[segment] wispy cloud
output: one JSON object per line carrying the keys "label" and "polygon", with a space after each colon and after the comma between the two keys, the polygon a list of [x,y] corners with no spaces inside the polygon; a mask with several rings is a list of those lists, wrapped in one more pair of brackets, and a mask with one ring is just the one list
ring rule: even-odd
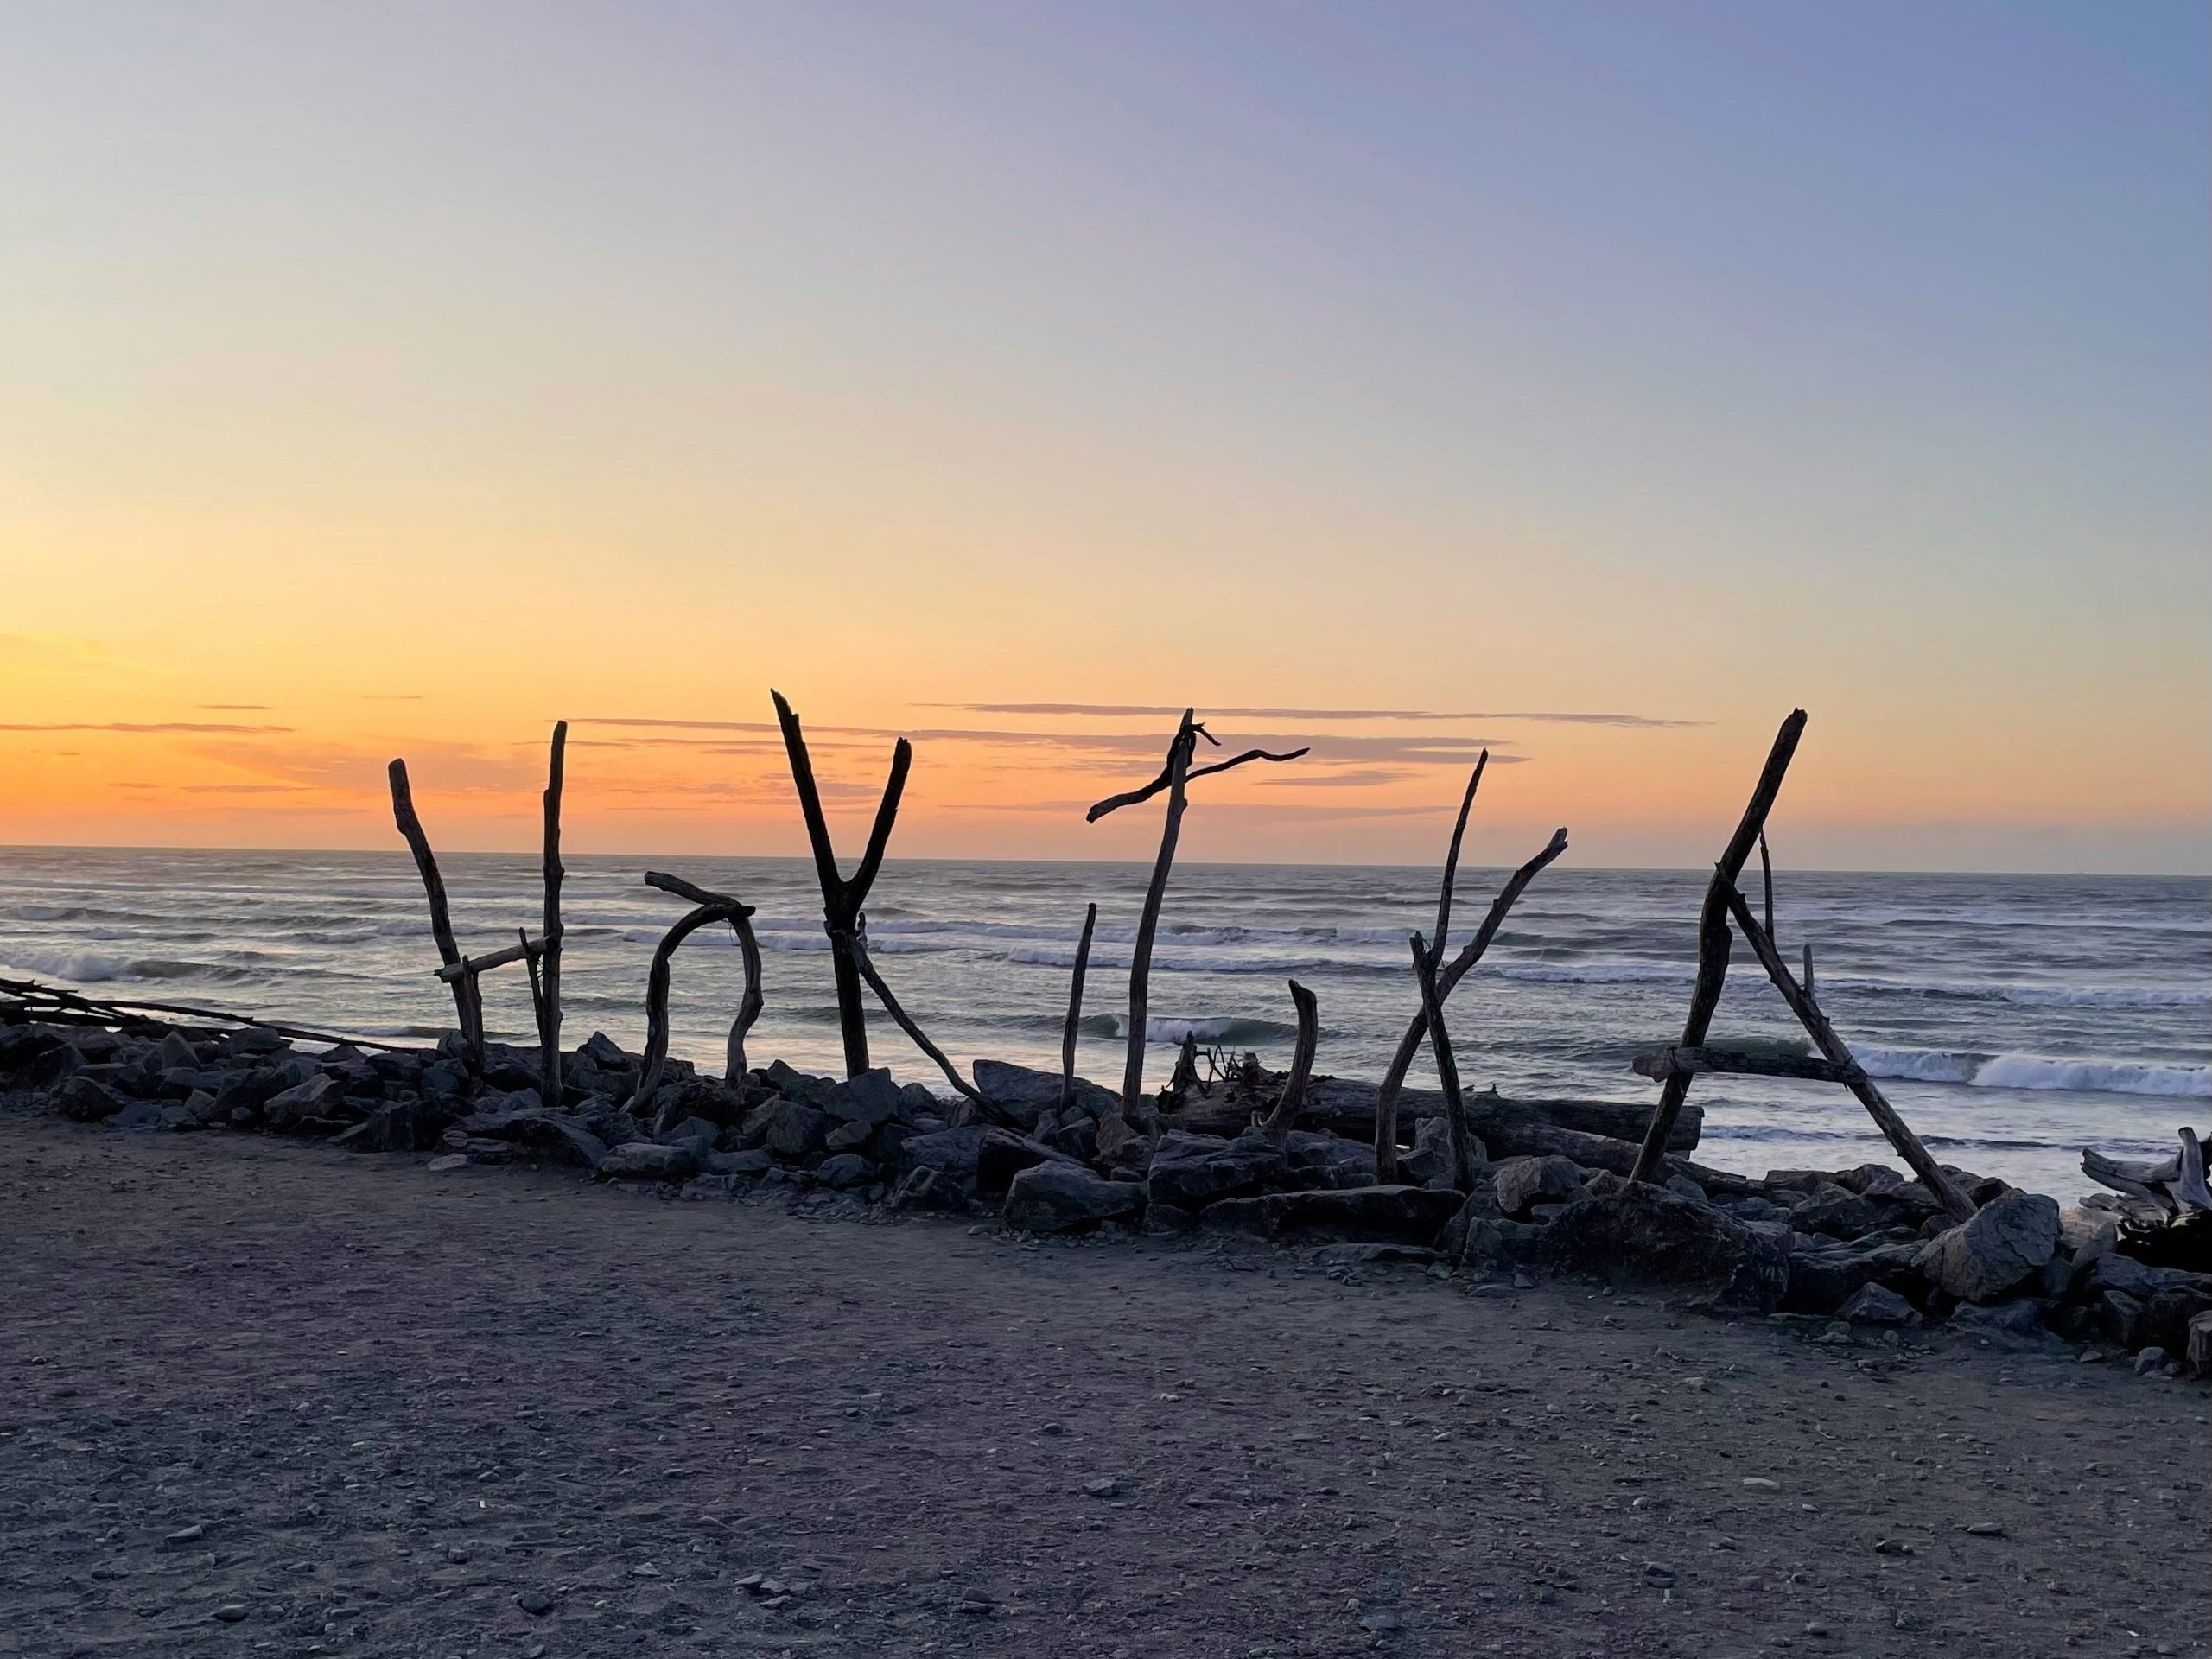
{"label": "wispy cloud", "polygon": [[202,709],[211,711],[268,711],[273,709],[273,705],[254,702],[212,702],[197,705]]}
{"label": "wispy cloud", "polygon": [[0,722],[0,731],[29,733],[98,732],[137,734],[166,734],[248,735],[286,734],[296,730],[289,726],[175,721],[144,722],[70,722],[22,723]]}
{"label": "wispy cloud", "polygon": [[302,793],[313,792],[310,786],[303,784],[261,782],[234,782],[179,784],[124,780],[115,783],[114,787],[125,790],[200,795],[250,795]]}
{"label": "wispy cloud", "polygon": [[[1520,711],[1446,711],[1398,709],[1325,709],[1271,707],[1200,708],[1201,718],[1350,721],[1509,721],[1598,725],[1640,728],[1676,728],[1706,725],[1707,721],[1611,712]],[[1068,702],[963,702],[920,704],[916,707],[950,708],[976,714],[1053,716],[1178,718],[1184,710],[1177,706]]]}

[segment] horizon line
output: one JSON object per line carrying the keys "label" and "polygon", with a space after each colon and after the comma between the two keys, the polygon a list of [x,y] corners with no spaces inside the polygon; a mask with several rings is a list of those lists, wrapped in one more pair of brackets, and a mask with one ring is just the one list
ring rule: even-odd
{"label": "horizon line", "polygon": [[[2060,871],[1956,867],[1883,868],[1804,865],[1786,867],[1799,874],[1872,876],[1979,875],[2067,880],[2212,881],[2212,871],[2109,872],[2085,869]],[[62,843],[0,842],[0,852],[128,852],[203,854],[352,855],[410,859],[406,848],[360,847],[197,846],[140,842]],[[1178,860],[1178,867],[1439,870],[1442,862],[1402,863],[1332,860],[1192,859]],[[887,858],[884,864],[1057,864],[1143,868],[1150,859],[1087,859],[1040,856],[1024,858],[918,855]],[[773,860],[811,865],[810,853],[564,851],[568,856],[582,859],[634,859],[644,861],[691,858]],[[1697,874],[1709,871],[1709,865],[1611,864],[1567,866],[1585,873]],[[542,854],[542,847],[505,849],[467,849],[438,856],[532,857]],[[1470,863],[1462,860],[1461,869],[1514,869],[1516,863]]]}

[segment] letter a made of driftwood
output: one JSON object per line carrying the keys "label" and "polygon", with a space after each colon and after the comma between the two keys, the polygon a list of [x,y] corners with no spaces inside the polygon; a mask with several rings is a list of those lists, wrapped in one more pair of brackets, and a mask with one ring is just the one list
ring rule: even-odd
{"label": "letter a made of driftwood", "polygon": [[1185,709],[1161,772],[1145,786],[1096,802],[1085,815],[1090,823],[1123,807],[1140,804],[1165,791],[1168,796],[1161,839],[1134,942],[1129,981],[1129,1010],[1122,1096],[1122,1111],[1133,1124],[1148,1120],[1142,1096],[1143,1065],[1148,1015],[1148,977],[1154,944],[1185,807],[1187,783],[1198,778],[1225,772],[1255,760],[1287,762],[1309,753],[1306,747],[1280,754],[1253,749],[1197,769],[1191,765],[1199,738],[1218,747],[1218,742],[1194,717],[1194,709]]}
{"label": "letter a made of driftwood", "polygon": [[[1808,990],[1792,974],[1772,936],[1772,881],[1764,830],[1805,724],[1805,712],[1795,709],[1781,726],[1743,818],[1715,867],[1700,912],[1699,959],[1691,1006],[1681,1043],[1662,1056],[1648,1056],[1641,1069],[1664,1074],[1662,1096],[1630,1176],[1646,1181],[1658,1167],[1692,1079],[1701,1071],[1736,1071],[1734,1053],[1703,1046],[1726,982],[1732,946],[1731,920],[1831,1069],[1833,1077],[1859,1098],[1896,1150],[1954,1221],[1970,1219],[1975,1210],[1865,1071]],[[1753,849],[1759,851],[1764,879],[1765,922],[1753,914],[1737,882]],[[1742,1069],[1777,1076],[1777,1068],[1761,1059]]]}
{"label": "letter a made of driftwood", "polygon": [[870,1068],[858,951],[855,948],[861,912],[882,864],[912,761],[912,747],[904,736],[896,741],[890,772],[861,861],[851,878],[843,877],[839,868],[800,720],[783,695],[771,690],[810,841],[823,901],[824,925],[830,944],[839,1019],[848,1077],[856,1077]]}
{"label": "letter a made of driftwood", "polygon": [[655,950],[649,971],[646,998],[647,1039],[639,1085],[626,1109],[636,1116],[643,1113],[658,1087],[665,1064],[670,1036],[670,983],[671,959],[677,949],[698,929],[724,921],[731,927],[741,952],[745,986],[727,1044],[725,1080],[733,1088],[741,1084],[746,1071],[745,1039],[763,1007],[760,951],[749,921],[755,909],[729,896],[700,888],[677,876],[647,871],[643,880],[649,886],[690,901],[696,906],[670,928]]}

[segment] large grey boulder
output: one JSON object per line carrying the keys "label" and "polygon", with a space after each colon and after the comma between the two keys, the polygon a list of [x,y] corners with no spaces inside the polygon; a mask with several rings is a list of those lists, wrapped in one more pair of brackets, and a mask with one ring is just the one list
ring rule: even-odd
{"label": "large grey boulder", "polygon": [[65,1116],[79,1122],[99,1122],[112,1118],[129,1104],[124,1096],[106,1084],[80,1073],[68,1077],[54,1095],[55,1107]]}
{"label": "large grey boulder", "polygon": [[1525,1218],[1532,1205],[1541,1203],[1562,1202],[1574,1196],[1583,1186],[1586,1172],[1569,1159],[1560,1156],[1508,1158],[1496,1165],[1491,1174],[1497,1210],[1509,1217]]}
{"label": "large grey boulder", "polygon": [[901,1116],[902,1090],[887,1069],[875,1068],[836,1085],[821,1106],[833,1117],[847,1124],[865,1125],[871,1129]]}
{"label": "large grey boulder", "polygon": [[1985,1205],[1971,1219],[1937,1235],[1922,1248],[1915,1262],[1932,1284],[1963,1301],[1995,1302],[2044,1267],[2055,1255],[2059,1238],[2059,1207],[2054,1199],[2044,1195],[2008,1192]]}
{"label": "large grey boulder", "polygon": [[901,1192],[908,1192],[908,1182],[919,1170],[931,1171],[931,1180],[913,1183],[912,1194],[928,1194],[932,1206],[976,1195],[977,1166],[982,1145],[989,1130],[983,1125],[969,1125],[912,1135],[899,1145],[896,1155]]}
{"label": "large grey boulder", "polygon": [[[1900,1295],[1920,1282],[1916,1262],[1922,1246],[1916,1243],[1865,1242],[1794,1249],[1788,1251],[1788,1283],[1781,1305],[1782,1311],[1813,1314],[1838,1314],[1861,1289],[1878,1284]],[[1776,1224],[1747,1222],[1746,1226],[1756,1233]]]}
{"label": "large grey boulder", "polygon": [[1174,1130],[1162,1135],[1154,1148],[1146,1179],[1149,1201],[1196,1210],[1223,1198],[1254,1193],[1287,1177],[1289,1166],[1286,1153],[1254,1129],[1232,1140]]}
{"label": "large grey boulder", "polygon": [[264,1108],[270,1128],[282,1133],[295,1130],[308,1120],[321,1117],[339,1108],[344,1100],[344,1090],[339,1079],[322,1072],[269,1097]]}
{"label": "large grey boulder", "polygon": [[1209,1228],[1266,1238],[1396,1242],[1429,1246],[1461,1206],[1463,1198],[1456,1193],[1397,1185],[1273,1193],[1219,1200],[1201,1211],[1201,1224]]}
{"label": "large grey boulder", "polygon": [[[988,1103],[1000,1109],[1025,1127],[1033,1128],[1043,1114],[1058,1110],[1062,1079],[1060,1074],[987,1058],[975,1061],[970,1071],[977,1090]],[[1077,1077],[1074,1082],[1071,1103],[1074,1109],[1093,1119],[1118,1111],[1118,1096],[1096,1083]]]}
{"label": "large grey boulder", "polygon": [[1145,1188],[1134,1182],[1111,1181],[1071,1162],[1055,1160],[1034,1165],[1014,1174],[1007,1191],[1003,1216],[1009,1225],[1033,1231],[1061,1232],[1090,1227],[1105,1220],[1135,1218],[1145,1207]]}
{"label": "large grey boulder", "polygon": [[1077,1161],[1035,1138],[1020,1135],[1009,1130],[989,1127],[978,1147],[975,1166],[975,1185],[979,1196],[1006,1192],[1014,1177],[1024,1170],[1046,1161]]}
{"label": "large grey boulder", "polygon": [[764,1145],[782,1159],[795,1161],[822,1149],[835,1120],[825,1111],[796,1099],[779,1096],[761,1104],[747,1116],[741,1127],[742,1139],[753,1145]]}
{"label": "large grey boulder", "polygon": [[1323,1132],[1293,1130],[1287,1138],[1286,1151],[1293,1184],[1303,1187],[1351,1188],[1376,1185],[1376,1166],[1373,1146]]}
{"label": "large grey boulder", "polygon": [[1689,1306],[1725,1315],[1763,1315],[1774,1310],[1789,1283],[1789,1261],[1780,1248],[1719,1209],[1646,1184],[1624,1183],[1611,1191],[1584,1190],[1564,1205],[1545,1230],[1538,1249],[1543,1261],[1554,1267],[1613,1280],[1650,1281],[1683,1287]]}
{"label": "large grey boulder", "polygon": [[637,1141],[614,1147],[607,1152],[597,1166],[597,1173],[602,1179],[681,1181],[698,1172],[698,1155],[689,1147],[663,1145],[656,1142]]}

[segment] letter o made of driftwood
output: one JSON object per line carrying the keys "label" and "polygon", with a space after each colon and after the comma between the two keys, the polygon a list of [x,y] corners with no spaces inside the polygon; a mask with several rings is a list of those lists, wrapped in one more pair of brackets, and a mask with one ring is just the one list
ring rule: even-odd
{"label": "letter o made of driftwood", "polygon": [[728,922],[738,938],[745,968],[746,987],[737,1025],[729,1039],[730,1053],[742,1060],[744,1032],[760,1010],[757,947],[753,946],[746,906],[710,905],[696,907],[671,927],[655,949],[649,972],[646,1001],[648,1035],[639,1086],[627,1108],[633,1115],[641,1111],[657,1088],[665,1064],[669,1041],[671,962],[675,950],[696,930],[717,922]]}

